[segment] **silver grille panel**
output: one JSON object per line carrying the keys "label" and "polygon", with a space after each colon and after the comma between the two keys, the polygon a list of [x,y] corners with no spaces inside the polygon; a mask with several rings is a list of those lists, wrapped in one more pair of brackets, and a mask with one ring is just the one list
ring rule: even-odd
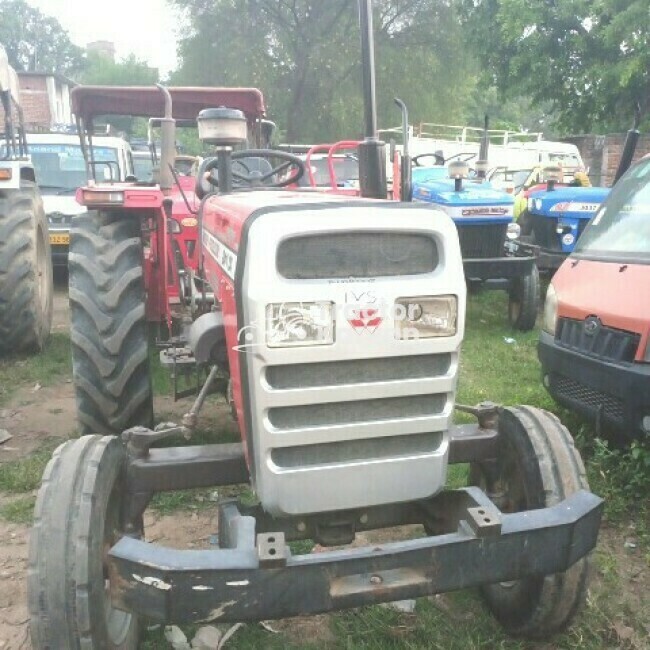
{"label": "silver grille panel", "polygon": [[276,429],[285,430],[365,423],[379,421],[410,419],[421,417],[440,415],[445,407],[447,394],[436,394],[356,401],[275,408],[269,410],[268,417],[270,422]]}
{"label": "silver grille panel", "polygon": [[425,454],[431,454],[437,451],[443,443],[444,437],[443,432],[404,435],[380,438],[372,438],[284,448],[273,449],[271,453],[271,461],[280,468],[290,468],[342,464],[361,460],[368,461],[410,457]]}
{"label": "silver grille panel", "polygon": [[451,353],[404,357],[352,360],[268,367],[266,371],[266,379],[271,388],[276,390],[336,386],[415,379],[422,379],[447,375],[451,365]]}

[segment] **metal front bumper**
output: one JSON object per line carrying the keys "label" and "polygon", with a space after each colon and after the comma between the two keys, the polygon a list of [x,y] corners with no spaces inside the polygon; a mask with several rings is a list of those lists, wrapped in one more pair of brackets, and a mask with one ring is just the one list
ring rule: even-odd
{"label": "metal front bumper", "polygon": [[218,550],[173,550],[124,536],[110,551],[109,565],[112,603],[118,608],[137,613],[160,622],[251,621],[318,613],[444,592],[535,575],[545,575],[564,571],[596,546],[603,500],[583,490],[553,507],[512,514],[501,514],[479,488],[469,488],[453,492],[461,506],[455,532],[358,548],[292,556],[283,533],[255,534],[256,519],[242,515],[233,503],[220,507],[219,535],[222,548]]}
{"label": "metal front bumper", "polygon": [[505,256],[493,258],[463,259],[463,265],[466,278],[470,280],[493,280],[510,279],[527,275],[531,272],[532,268],[535,263],[535,257],[509,257]]}

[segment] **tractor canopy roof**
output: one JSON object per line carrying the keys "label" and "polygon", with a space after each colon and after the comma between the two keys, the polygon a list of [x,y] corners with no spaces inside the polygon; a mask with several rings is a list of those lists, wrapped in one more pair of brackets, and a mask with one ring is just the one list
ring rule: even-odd
{"label": "tractor canopy roof", "polygon": [[[71,92],[72,110],[75,115],[87,122],[96,116],[107,115],[117,115],[147,117],[164,117],[165,100],[162,91],[154,86],[81,86],[74,87]],[[260,90],[253,88],[184,87],[168,87],[172,100],[172,114],[176,120],[194,120],[202,109],[224,106],[243,111],[250,123],[265,116],[264,98]]]}

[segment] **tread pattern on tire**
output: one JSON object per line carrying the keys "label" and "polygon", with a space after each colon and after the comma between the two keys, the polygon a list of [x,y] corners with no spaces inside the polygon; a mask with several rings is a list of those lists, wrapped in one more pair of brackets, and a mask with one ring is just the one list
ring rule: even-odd
{"label": "tread pattern on tire", "polygon": [[[541,409],[528,406],[504,409],[501,417],[525,428],[530,449],[530,458],[536,458],[540,476],[544,502],[539,507],[555,505],[580,489],[589,489],[584,466],[570,434],[555,415]],[[513,625],[507,618],[508,611],[500,611],[490,594],[490,586],[482,590],[489,608],[513,635],[535,639],[542,639],[561,631],[567,627],[584,601],[589,570],[589,559],[584,557],[563,573],[549,575],[542,578],[534,609],[525,621]]]}
{"label": "tread pattern on tire", "polygon": [[[35,650],[115,648],[108,639],[104,625],[102,570],[94,563],[101,558],[103,540],[97,537],[104,525],[99,518],[109,499],[111,488],[119,479],[124,453],[121,441],[115,437],[92,435],[69,441],[58,447],[46,468],[35,506],[34,523],[30,538],[28,566],[28,581],[31,643]],[[126,650],[137,647],[138,623],[134,617],[125,643],[120,646]],[[101,590],[96,584],[99,577]]]}
{"label": "tread pattern on tire", "polygon": [[[47,223],[36,185],[29,181],[23,181],[20,189],[0,191],[0,354],[9,354],[19,352],[33,352],[41,350],[50,332],[52,318],[53,298],[52,271]],[[48,276],[45,282],[46,304],[44,309],[38,291],[36,256],[37,246],[36,242],[39,233],[43,239],[44,268]]]}
{"label": "tread pattern on tire", "polygon": [[149,370],[148,347],[140,224],[137,219],[102,211],[89,213],[73,219],[69,259],[70,279],[71,333],[74,383],[77,401],[77,415],[82,433],[118,434],[125,429],[138,425],[150,427],[153,421],[152,390]]}

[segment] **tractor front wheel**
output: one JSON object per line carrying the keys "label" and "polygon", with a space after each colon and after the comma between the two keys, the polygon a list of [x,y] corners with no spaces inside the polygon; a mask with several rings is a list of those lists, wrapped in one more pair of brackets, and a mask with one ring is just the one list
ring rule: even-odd
{"label": "tractor front wheel", "polygon": [[540,294],[540,283],[539,272],[537,267],[534,263],[531,270],[526,276],[514,278],[511,282],[509,290],[509,298],[508,311],[509,321],[512,327],[521,331],[530,331],[534,326],[536,321]]}
{"label": "tractor front wheel", "polygon": [[37,352],[42,349],[50,333],[53,305],[53,274],[47,222],[37,187],[32,181],[22,181],[20,189],[0,190],[0,355],[21,352]]}
{"label": "tractor front wheel", "polygon": [[108,650],[134,650],[138,647],[139,625],[136,615],[112,608],[110,600],[106,553],[119,539],[123,519],[125,450],[121,440],[115,437],[86,436],[65,443],[56,450],[45,471],[35,507],[35,517],[30,539],[28,574],[31,643],[34,650],[51,650],[67,648],[102,648]]}
{"label": "tractor front wheel", "polygon": [[92,211],[73,219],[69,257],[69,288],[73,373],[77,405],[77,416],[81,433],[120,434],[123,430],[139,425],[151,428],[153,421],[153,401],[149,365],[142,255],[141,227],[138,219],[118,212]]}
{"label": "tractor front wheel", "polygon": [[[554,415],[533,407],[523,406],[503,409],[499,419],[499,445],[497,461],[472,464],[470,468],[470,484],[481,487],[503,512],[510,513],[553,506],[579,490],[589,489],[582,461],[569,432]],[[507,632],[513,635],[533,639],[545,638],[563,630],[569,625],[585,598],[588,569],[588,559],[584,557],[563,573],[544,576],[534,576],[515,581],[489,585],[481,588],[481,594],[488,607]]]}

